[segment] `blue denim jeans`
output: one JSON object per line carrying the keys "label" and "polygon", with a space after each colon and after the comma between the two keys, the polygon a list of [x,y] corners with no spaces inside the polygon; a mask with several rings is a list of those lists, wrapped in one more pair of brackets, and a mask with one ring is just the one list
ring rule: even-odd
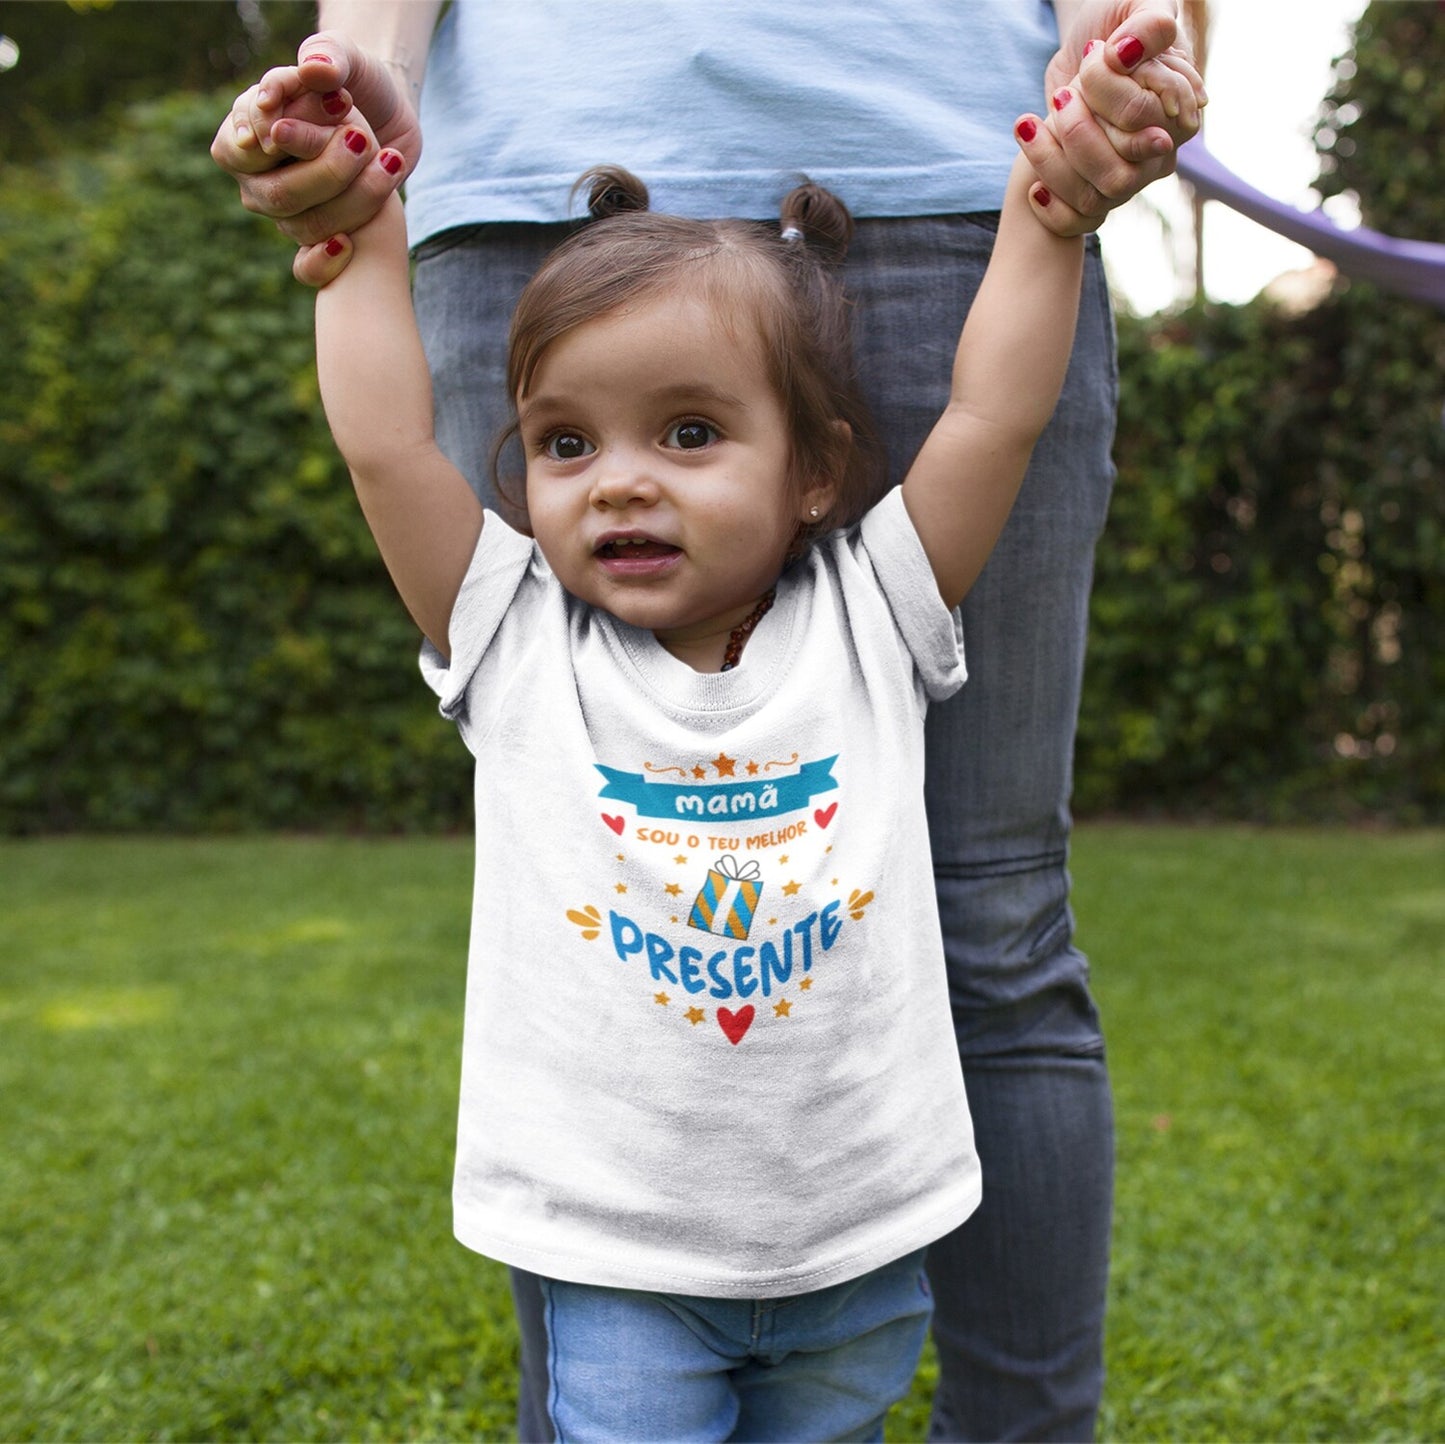
{"label": "blue denim jeans", "polygon": [[849,1282],[797,1296],[767,1299],[722,1299],[604,1288],[540,1279],[547,1335],[550,1419],[562,1444],[598,1444],[602,1441],[721,1441],[882,1440],[885,1414],[909,1390],[932,1312],[922,1250]]}
{"label": "blue denim jeans", "polygon": [[[1102,1340],[1112,1202],[1113,1123],[1103,1043],[1084,958],[1074,945],[1067,865],[1072,759],[1094,552],[1108,506],[1117,379],[1112,320],[1097,243],[1090,241],[1075,350],[1061,399],[995,552],[962,609],[970,681],[928,719],[928,809],[955,1024],[984,1178],[983,1205],[967,1223],[928,1251],[940,1372],[931,1437],[956,1440],[1091,1439],[1103,1381]],[[845,275],[854,301],[859,368],[898,479],[944,406],[957,336],[992,247],[991,218],[953,216],[860,221]],[[504,337],[514,297],[565,227],[497,225],[450,233],[421,248],[416,275],[417,310],[435,382],[440,442],[485,496],[491,441],[505,423]],[[514,1271],[513,1289],[523,1341],[519,1429],[523,1440],[549,1439],[541,1292],[534,1278]]]}

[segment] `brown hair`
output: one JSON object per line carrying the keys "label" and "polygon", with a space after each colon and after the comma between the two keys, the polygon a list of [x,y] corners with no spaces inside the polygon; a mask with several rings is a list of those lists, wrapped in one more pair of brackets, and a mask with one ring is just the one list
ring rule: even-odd
{"label": "brown hair", "polygon": [[[849,307],[837,272],[854,228],[846,206],[828,191],[804,180],[782,200],[779,227],[734,220],[705,221],[649,212],[647,188],[626,170],[607,166],[584,173],[573,190],[587,189],[591,222],[554,250],[523,291],[511,323],[506,381],[513,403],[526,394],[547,347],[570,330],[645,295],[679,285],[695,285],[729,325],[756,327],[769,376],[788,419],[793,459],[789,482],[799,493],[823,479],[835,483],[827,513],[803,529],[794,547],[801,551],[818,535],[855,522],[881,496],[885,481],[884,456],[858,382],[853,356]],[[493,451],[494,480],[502,448],[517,429],[515,421]],[[498,479],[498,490],[514,503],[517,498]]]}

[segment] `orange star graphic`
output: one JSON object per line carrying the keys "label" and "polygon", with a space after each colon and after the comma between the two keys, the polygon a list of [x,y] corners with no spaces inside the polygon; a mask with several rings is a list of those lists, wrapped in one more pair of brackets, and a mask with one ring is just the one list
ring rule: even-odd
{"label": "orange star graphic", "polygon": [[705,1020],[706,1015],[704,1011],[694,1006],[687,1011],[686,1017],[688,1022],[695,1026]]}
{"label": "orange star graphic", "polygon": [[782,1017],[790,1016],[791,1008],[790,1002],[785,998],[777,1003],[774,1007],[775,1016]]}
{"label": "orange star graphic", "polygon": [[706,768],[701,765],[695,765],[692,771],[693,776],[700,781],[706,779]]}
{"label": "orange star graphic", "polygon": [[801,990],[806,991],[811,989],[812,983],[812,978],[804,978],[799,985]]}
{"label": "orange star graphic", "polygon": [[782,891],[785,896],[795,896],[800,890],[801,884],[795,881],[791,881],[784,885]]}
{"label": "orange star graphic", "polygon": [[779,864],[786,865],[789,860],[788,855],[781,855],[778,860]]}
{"label": "orange star graphic", "polygon": [[746,771],[750,777],[756,775],[759,770],[759,765],[754,761],[750,761],[746,766]]}
{"label": "orange star graphic", "polygon": [[654,995],[655,1003],[662,1006],[667,1006],[670,1002],[669,996],[664,992],[660,992]]}
{"label": "orange star graphic", "polygon": [[686,865],[688,860],[687,855],[677,855],[674,860],[676,865]]}
{"label": "orange star graphic", "polygon": [[673,883],[666,885],[665,890],[669,896],[677,896],[681,894],[682,888],[678,885]]}
{"label": "orange star graphic", "polygon": [[618,894],[626,894],[628,890],[627,885],[619,882],[615,885],[615,889]]}
{"label": "orange star graphic", "polygon": [[736,759],[729,758],[721,750],[718,756],[711,765],[716,768],[719,777],[735,777],[735,769]]}

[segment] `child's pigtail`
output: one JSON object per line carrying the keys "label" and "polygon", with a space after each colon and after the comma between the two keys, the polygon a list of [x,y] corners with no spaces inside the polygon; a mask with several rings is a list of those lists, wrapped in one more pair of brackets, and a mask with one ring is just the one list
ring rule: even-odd
{"label": "child's pigtail", "polygon": [[646,185],[634,175],[620,166],[597,166],[583,173],[574,184],[571,194],[574,199],[581,192],[586,191],[589,220],[601,220],[626,212],[646,212],[649,207],[649,195]]}
{"label": "child's pigtail", "polygon": [[854,232],[854,222],[845,205],[831,192],[805,179],[784,197],[780,209],[780,228],[782,239],[794,244],[801,242],[827,261],[842,262]]}
{"label": "child's pigtail", "polygon": [[793,421],[794,438],[814,477],[832,482],[832,498],[825,511],[799,526],[792,552],[800,555],[821,535],[856,522],[881,494],[887,474],[885,461],[857,376],[851,341],[851,309],[843,289],[841,267],[854,233],[854,220],[844,203],[832,192],[805,179],[782,199],[779,220],[785,267],[800,324],[799,333],[823,364],[797,369],[791,383],[803,403]]}

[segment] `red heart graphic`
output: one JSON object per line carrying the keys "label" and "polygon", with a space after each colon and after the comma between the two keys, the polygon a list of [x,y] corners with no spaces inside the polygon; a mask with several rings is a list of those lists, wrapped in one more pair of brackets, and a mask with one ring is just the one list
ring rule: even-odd
{"label": "red heart graphic", "polygon": [[621,836],[623,832],[625,824],[624,818],[620,816],[614,816],[606,814],[601,814],[602,819],[606,824],[616,835]]}
{"label": "red heart graphic", "polygon": [[838,805],[836,801],[825,809],[815,810],[814,814],[815,820],[820,827],[827,828],[836,813]]}
{"label": "red heart graphic", "polygon": [[747,1032],[755,1016],[755,1009],[751,1004],[739,1010],[736,1014],[726,1008],[719,1008],[717,1014],[719,1024],[731,1044],[736,1046]]}

